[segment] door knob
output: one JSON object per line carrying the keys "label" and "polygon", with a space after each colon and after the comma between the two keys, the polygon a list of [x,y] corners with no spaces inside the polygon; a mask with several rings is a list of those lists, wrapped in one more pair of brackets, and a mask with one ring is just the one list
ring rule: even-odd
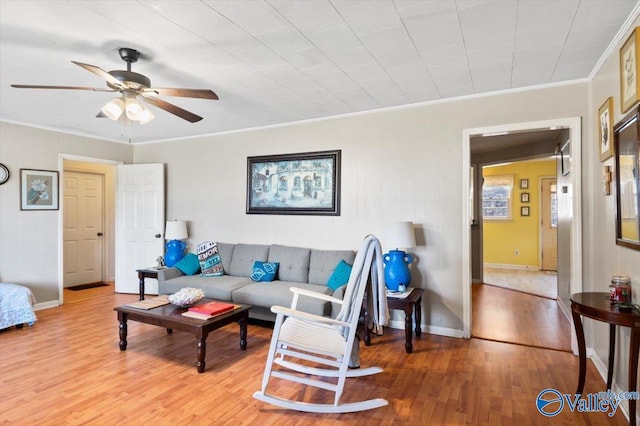
{"label": "door knob", "polygon": [[161,234],[155,234],[155,238],[161,238]]}
{"label": "door knob", "polygon": [[98,232],[97,235],[98,236],[100,237],[104,235],[103,234],[102,232]]}

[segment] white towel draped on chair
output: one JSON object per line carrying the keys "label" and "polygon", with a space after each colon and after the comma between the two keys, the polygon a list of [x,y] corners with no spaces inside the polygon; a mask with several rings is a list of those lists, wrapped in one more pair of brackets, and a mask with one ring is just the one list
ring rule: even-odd
{"label": "white towel draped on chair", "polygon": [[[365,291],[368,291],[369,317],[376,330],[387,324],[389,316],[387,303],[380,243],[374,235],[368,235],[364,240],[361,248],[356,257],[343,299],[292,287],[294,294],[291,308],[275,306],[270,309],[277,315],[264,373],[261,390],[254,393],[254,398],[282,407],[302,411],[324,413],[340,413],[366,410],[388,405],[387,401],[380,398],[351,403],[339,403],[347,377],[359,377],[383,372],[379,367],[349,369],[349,359],[358,354],[356,333]],[[335,395],[333,404],[305,402],[285,399],[266,392],[272,377],[288,381],[332,391]],[[316,298],[343,305],[336,319],[319,316],[296,310],[299,296]],[[321,367],[309,366],[310,361]],[[309,376],[321,376],[317,380]]]}

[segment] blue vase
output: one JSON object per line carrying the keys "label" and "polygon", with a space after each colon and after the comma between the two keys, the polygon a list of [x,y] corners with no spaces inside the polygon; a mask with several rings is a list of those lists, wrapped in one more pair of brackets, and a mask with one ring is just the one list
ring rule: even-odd
{"label": "blue vase", "polygon": [[166,243],[166,251],[164,260],[167,267],[172,267],[180,260],[184,257],[184,253],[186,248],[186,244],[182,241],[178,240],[171,240]]}
{"label": "blue vase", "polygon": [[413,260],[412,256],[400,250],[391,250],[382,257],[385,265],[385,279],[387,288],[391,291],[398,291],[401,286],[406,289],[409,286],[411,278],[411,274],[408,265],[412,263]]}

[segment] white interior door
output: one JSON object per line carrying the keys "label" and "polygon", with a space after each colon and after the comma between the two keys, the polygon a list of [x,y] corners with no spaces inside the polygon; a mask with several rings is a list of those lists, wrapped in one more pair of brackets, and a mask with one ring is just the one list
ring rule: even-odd
{"label": "white interior door", "polygon": [[64,171],[64,196],[63,205],[64,219],[64,281],[64,287],[82,284],[99,282],[103,280],[103,226],[104,214],[103,210],[104,200],[104,177],[99,174],[72,172]]}
{"label": "white interior door", "polygon": [[[156,258],[163,254],[164,213],[165,206],[164,189],[164,164],[140,164],[136,165],[118,165],[116,232],[116,278],[115,287],[117,293],[137,293],[139,288],[136,270],[156,265]],[[157,294],[157,282],[149,279],[146,283],[146,293]]]}

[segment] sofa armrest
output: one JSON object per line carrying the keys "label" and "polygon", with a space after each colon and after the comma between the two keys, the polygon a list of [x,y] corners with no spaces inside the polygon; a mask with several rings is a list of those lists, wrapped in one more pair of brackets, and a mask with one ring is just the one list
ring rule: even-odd
{"label": "sofa armrest", "polygon": [[329,295],[295,287],[290,287],[290,291],[294,293],[294,294],[291,306],[292,309],[296,309],[298,299],[299,295],[305,296],[317,299],[328,301],[334,303],[343,304],[342,300]]}
{"label": "sofa armrest", "polygon": [[184,275],[181,271],[176,268],[172,267],[168,268],[158,270],[158,281],[161,282]]}
{"label": "sofa armrest", "polygon": [[344,294],[346,289],[346,285],[343,285],[334,291],[333,296],[335,298],[340,300],[340,303],[331,303],[331,312],[330,316],[333,318],[337,317],[337,315],[341,309],[342,307],[342,299],[344,298]]}

